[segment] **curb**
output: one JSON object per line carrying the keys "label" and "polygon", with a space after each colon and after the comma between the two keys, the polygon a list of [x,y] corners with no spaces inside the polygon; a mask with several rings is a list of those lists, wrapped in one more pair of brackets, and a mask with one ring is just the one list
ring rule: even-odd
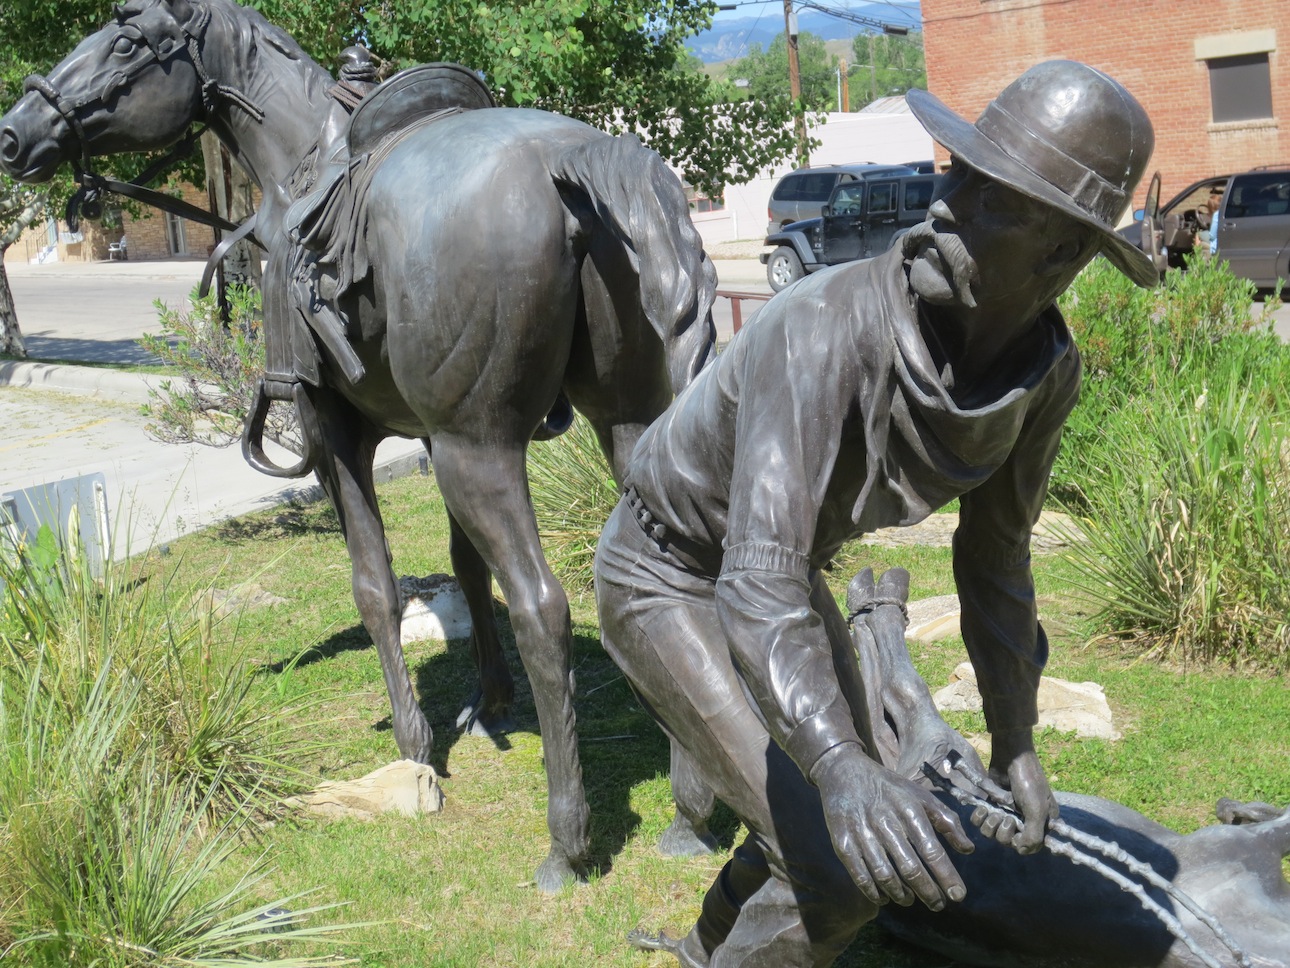
{"label": "curb", "polygon": [[120,402],[141,404],[150,401],[149,390],[157,387],[168,377],[103,368],[19,361],[2,361],[0,365],[0,386],[11,386],[36,390],[47,390],[96,397]]}

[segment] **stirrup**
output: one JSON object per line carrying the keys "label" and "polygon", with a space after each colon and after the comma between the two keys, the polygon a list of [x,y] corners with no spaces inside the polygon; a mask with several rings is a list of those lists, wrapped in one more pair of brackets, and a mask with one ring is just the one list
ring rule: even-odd
{"label": "stirrup", "polygon": [[[317,445],[321,435],[316,412],[302,382],[269,381],[262,377],[256,384],[253,403],[247,414],[241,441],[243,455],[248,464],[261,473],[278,478],[299,478],[311,473],[316,463]],[[297,464],[284,468],[272,460],[263,450],[263,432],[270,404],[275,400],[294,403],[301,434],[302,454]]]}

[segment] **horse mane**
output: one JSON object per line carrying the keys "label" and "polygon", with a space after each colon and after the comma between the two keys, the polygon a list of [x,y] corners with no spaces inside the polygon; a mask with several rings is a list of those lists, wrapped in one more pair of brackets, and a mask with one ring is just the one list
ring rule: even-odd
{"label": "horse mane", "polygon": [[[238,37],[237,49],[248,79],[256,73],[252,69],[256,59],[263,56],[279,59],[290,66],[292,72],[300,77],[307,97],[312,102],[318,101],[333,82],[331,75],[307,54],[295,39],[284,30],[268,21],[257,9],[228,0],[190,0],[195,5],[205,5],[210,11],[213,19],[218,17],[231,37]],[[254,100],[258,93],[250,90],[251,95]]]}

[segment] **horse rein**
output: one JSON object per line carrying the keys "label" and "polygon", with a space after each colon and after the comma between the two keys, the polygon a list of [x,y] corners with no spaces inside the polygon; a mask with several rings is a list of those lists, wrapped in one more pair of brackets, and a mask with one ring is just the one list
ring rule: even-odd
{"label": "horse rein", "polygon": [[[147,188],[146,184],[172,163],[188,154],[205,127],[192,131],[170,152],[130,183],[105,178],[93,169],[89,145],[79,113],[89,106],[105,106],[116,92],[129,87],[135,77],[154,64],[163,64],[183,50],[187,51],[199,81],[204,115],[209,116],[221,100],[226,100],[242,110],[258,123],[264,120],[264,112],[240,91],[213,79],[205,67],[201,51],[201,42],[210,19],[210,9],[195,4],[197,13],[188,23],[178,24],[186,42],[163,50],[136,27],[132,28],[148,48],[148,54],[125,70],[114,71],[101,93],[87,96],[78,101],[69,101],[47,77],[33,74],[24,79],[24,93],[35,92],[45,99],[66,122],[76,139],[81,158],[72,164],[75,177],[80,187],[68,202],[65,219],[73,230],[78,226],[80,212],[93,219],[102,215],[102,195],[106,192],[124,195],[184,218],[237,233],[241,227],[195,206]],[[124,29],[127,9],[118,5],[114,11]],[[123,30],[117,37],[134,37]]]}

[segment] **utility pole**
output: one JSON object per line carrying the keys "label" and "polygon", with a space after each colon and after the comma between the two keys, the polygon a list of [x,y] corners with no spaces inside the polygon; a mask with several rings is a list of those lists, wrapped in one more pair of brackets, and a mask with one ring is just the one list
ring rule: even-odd
{"label": "utility pole", "polygon": [[841,91],[839,112],[850,112],[849,89],[849,82],[847,62],[844,58],[840,60],[839,68]]}
{"label": "utility pole", "polygon": [[790,91],[793,102],[794,124],[797,142],[798,167],[809,167],[810,161],[807,146],[806,126],[803,106],[801,102],[801,85],[798,52],[798,33],[797,18],[792,6],[792,0],[784,0],[786,35],[790,83]]}

